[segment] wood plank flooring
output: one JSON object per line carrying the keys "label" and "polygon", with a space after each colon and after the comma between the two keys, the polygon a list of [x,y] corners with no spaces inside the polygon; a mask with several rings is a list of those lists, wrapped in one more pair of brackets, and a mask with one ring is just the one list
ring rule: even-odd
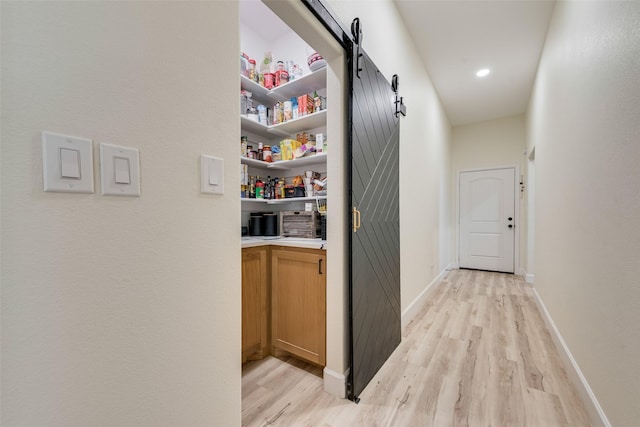
{"label": "wood plank flooring", "polygon": [[518,276],[506,274],[466,270],[453,270],[430,293],[428,300],[414,320],[404,330],[401,344],[363,392],[359,405],[324,393],[321,370],[291,358],[282,360],[271,357],[244,365],[242,383],[242,426],[306,426],[323,427],[362,426],[400,426],[585,427],[593,426],[575,389],[571,384],[536,304],[531,288]]}

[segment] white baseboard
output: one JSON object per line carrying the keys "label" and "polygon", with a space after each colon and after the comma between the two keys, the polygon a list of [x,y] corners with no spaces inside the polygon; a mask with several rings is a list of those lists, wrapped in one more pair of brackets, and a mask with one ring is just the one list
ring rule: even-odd
{"label": "white baseboard", "polygon": [[591,388],[561,335],[536,289],[534,287],[533,291],[539,306],[542,312],[545,323],[550,332],[560,356],[563,360],[569,376],[576,388],[592,421],[599,427],[612,427]]}
{"label": "white baseboard", "polygon": [[439,273],[439,275],[430,283],[425,288],[409,305],[403,312],[401,316],[401,326],[402,330],[413,320],[420,310],[424,304],[428,295],[429,291],[433,286],[441,281],[448,271],[454,268],[454,264],[450,264],[449,266]]}
{"label": "white baseboard", "polygon": [[534,284],[535,282],[535,275],[533,274],[529,274],[525,273],[524,278],[525,278],[525,282],[529,284]]}
{"label": "white baseboard", "polygon": [[325,367],[323,371],[323,376],[324,390],[328,393],[339,398],[346,398],[346,378],[348,377],[349,369],[343,374],[336,372]]}

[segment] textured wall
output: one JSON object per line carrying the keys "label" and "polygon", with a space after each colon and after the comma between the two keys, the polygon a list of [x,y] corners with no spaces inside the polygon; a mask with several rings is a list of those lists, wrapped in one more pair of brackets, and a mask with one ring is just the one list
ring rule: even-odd
{"label": "textured wall", "polygon": [[549,30],[528,112],[528,146],[535,149],[536,187],[535,233],[536,247],[536,287],[575,359],[612,424],[616,426],[636,426],[640,417],[638,394],[640,379],[640,201],[640,34],[640,2],[599,1],[595,2],[561,2],[557,3]]}
{"label": "textured wall", "polygon": [[[237,5],[231,2],[2,2],[2,426],[63,426],[240,425],[240,291],[239,204],[236,189],[239,124],[237,113],[237,63],[229,64],[239,51]],[[94,139],[96,194],[43,193],[40,136],[42,129]],[[99,195],[98,144],[103,142],[140,148],[142,197],[136,199]],[[225,157],[225,196],[199,195],[199,153]]]}

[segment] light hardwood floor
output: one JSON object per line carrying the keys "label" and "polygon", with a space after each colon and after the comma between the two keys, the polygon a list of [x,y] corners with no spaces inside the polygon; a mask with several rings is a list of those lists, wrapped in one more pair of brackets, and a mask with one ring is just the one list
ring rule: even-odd
{"label": "light hardwood floor", "polygon": [[242,426],[432,426],[553,427],[557,426],[588,427],[592,425],[575,388],[571,384],[535,302],[531,288],[519,276],[467,270],[453,270],[430,293],[428,301],[414,320],[404,329],[402,343],[362,393],[359,405],[324,393],[320,369],[291,358],[282,360],[271,357],[244,365],[242,383]]}

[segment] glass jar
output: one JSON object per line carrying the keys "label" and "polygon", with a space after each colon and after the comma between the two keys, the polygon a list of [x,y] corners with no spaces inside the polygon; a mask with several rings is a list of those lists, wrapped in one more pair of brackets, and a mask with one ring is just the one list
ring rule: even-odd
{"label": "glass jar", "polygon": [[265,145],[263,149],[263,153],[262,158],[263,161],[271,163],[273,161],[272,157],[272,153],[271,148],[269,145]]}
{"label": "glass jar", "polygon": [[256,65],[256,61],[253,59],[249,59],[249,79],[255,82],[257,82]]}

